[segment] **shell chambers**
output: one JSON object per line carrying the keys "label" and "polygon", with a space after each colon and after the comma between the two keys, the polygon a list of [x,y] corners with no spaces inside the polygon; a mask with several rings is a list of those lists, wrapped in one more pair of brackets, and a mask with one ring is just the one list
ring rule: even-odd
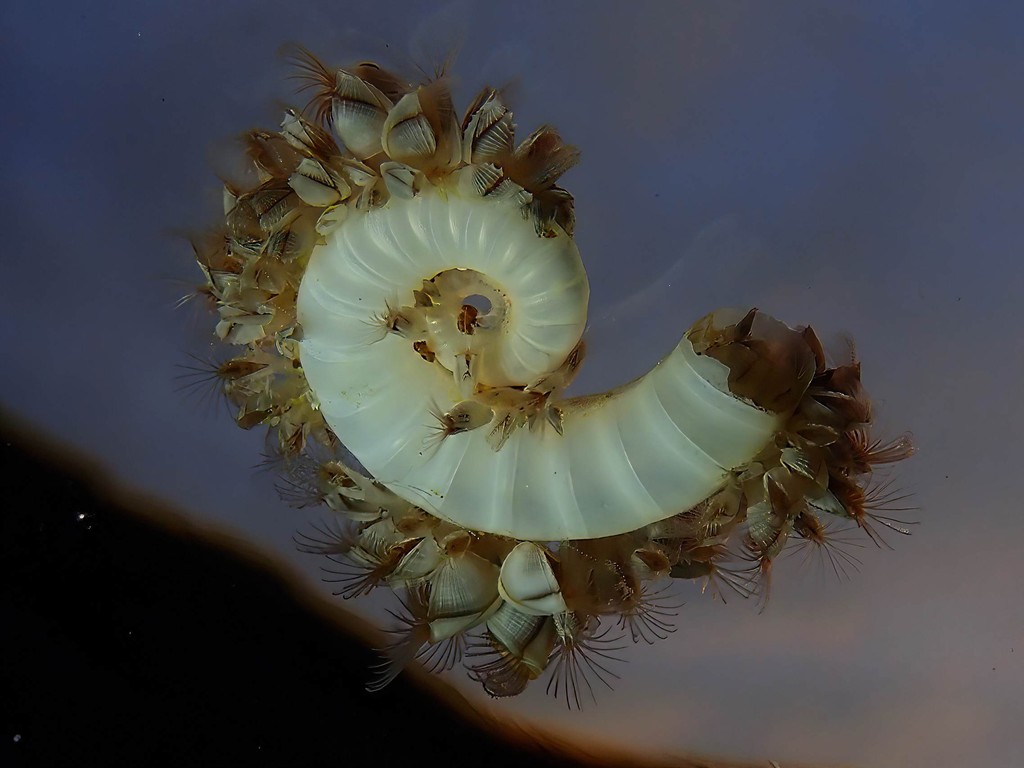
{"label": "shell chambers", "polygon": [[872,469],[911,454],[907,437],[883,445],[869,437],[871,413],[856,361],[830,367],[813,330],[793,330],[757,311],[720,310],[699,320],[649,373],[608,393],[567,399],[563,393],[582,364],[589,286],[573,237],[573,198],[555,182],[579,157],[552,128],[541,127],[516,146],[512,115],[494,89],[483,89],[460,121],[443,79],[415,86],[369,62],[335,71],[303,51],[296,61],[313,98],[307,114],[289,109],[278,133],[253,131],[245,138],[257,181],[225,190],[225,227],[194,245],[205,280],[198,293],[217,309],[217,336],[241,351],[207,372],[235,408],[240,426],[268,425],[272,454],[284,462],[283,494],[297,504],[325,504],[338,520],[299,540],[304,549],[330,557],[329,578],[347,598],[385,584],[403,593],[402,629],[387,650],[383,683],[413,658],[438,671],[463,660],[492,696],[514,695],[550,668],[549,688],[573,705],[614,674],[610,616],[636,641],[662,639],[673,630],[674,607],[651,582],[660,578],[698,579],[716,591],[766,596],[772,563],[790,542],[819,553],[839,575],[858,564],[840,528],[859,528],[879,544],[883,528],[905,534],[904,524],[885,513],[899,500],[870,483]]}

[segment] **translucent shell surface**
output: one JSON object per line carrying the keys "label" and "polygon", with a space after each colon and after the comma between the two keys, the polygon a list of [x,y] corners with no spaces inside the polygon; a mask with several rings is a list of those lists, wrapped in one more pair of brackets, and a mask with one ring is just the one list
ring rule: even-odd
{"label": "translucent shell surface", "polygon": [[563,401],[560,429],[517,429],[496,452],[488,441],[490,429],[467,430],[431,447],[430,407],[446,411],[467,397],[447,366],[425,364],[401,333],[368,341],[367,320],[375,311],[400,304],[424,282],[452,270],[471,270],[484,276],[506,305],[500,329],[476,350],[474,379],[490,387],[527,386],[558,367],[576,346],[584,330],[589,289],[577,248],[566,235],[542,239],[513,202],[427,190],[413,199],[392,199],[387,206],[349,219],[311,257],[298,294],[298,318],[304,332],[300,360],[326,420],[374,477],[395,493],[446,520],[476,530],[536,541],[590,538],[624,533],[699,503],[721,487],[733,469],[747,464],[780,428],[787,414],[767,412],[729,392],[727,367],[708,356],[698,356],[688,338],[643,378],[607,394]]}
{"label": "translucent shell surface", "polygon": [[[481,374],[493,386],[516,384],[559,365],[577,343],[585,327],[589,284],[576,246],[570,238],[539,239],[516,206],[427,190],[412,200],[393,200],[386,206],[350,219],[313,253],[300,287],[299,312],[304,334],[302,353],[304,369],[318,368],[312,376],[326,386],[322,392],[313,384],[322,403],[338,403],[337,417],[346,415],[341,398],[353,408],[366,406],[367,394],[378,400],[385,381],[403,378],[398,371],[408,367],[413,378],[404,385],[419,391],[412,402],[424,405],[416,420],[423,421],[431,396],[444,395],[451,390],[428,376],[424,365],[391,367],[394,361],[419,362],[395,336],[367,344],[367,321],[374,312],[407,300],[423,283],[448,270],[475,270],[488,276],[492,285],[512,306],[502,333],[504,340],[483,352],[486,362]],[[368,366],[365,371],[332,371],[343,376],[337,385],[317,374],[322,367],[339,363],[350,369],[357,363]],[[375,432],[385,431],[381,422]]]}

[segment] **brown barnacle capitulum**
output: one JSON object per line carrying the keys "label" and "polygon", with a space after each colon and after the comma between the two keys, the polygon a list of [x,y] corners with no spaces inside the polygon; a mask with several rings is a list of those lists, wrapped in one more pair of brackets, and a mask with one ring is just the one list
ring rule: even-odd
{"label": "brown barnacle capitulum", "polygon": [[[286,283],[278,291],[274,291],[274,295],[259,307],[259,311],[270,315],[272,319],[264,325],[265,338],[270,339],[294,327],[296,323],[295,302],[294,303],[295,287]],[[300,255],[294,258],[302,258]]]}
{"label": "brown barnacle capitulum", "polygon": [[[243,265],[248,266],[262,255],[265,245],[266,234],[262,229],[258,229],[258,223],[253,213],[253,225],[257,227],[257,233],[254,237],[246,234],[229,236],[229,249],[231,254],[239,259]],[[239,205],[239,208],[246,208],[251,210],[251,206],[246,203]]]}
{"label": "brown barnacle capitulum", "polygon": [[[564,413],[561,407],[555,404],[547,402],[539,413],[530,418],[529,425],[531,430],[537,429],[543,424],[547,424],[559,435],[563,435]],[[539,420],[542,413],[544,421]]]}
{"label": "brown barnacle capitulum", "polygon": [[703,504],[697,522],[697,529],[701,543],[710,544],[724,542],[746,514],[747,500],[741,489],[742,476],[738,476]]}
{"label": "brown barnacle capitulum", "polygon": [[349,489],[357,487],[357,482],[356,477],[362,477],[349,468],[339,460],[331,459],[318,464],[318,474],[326,484],[333,488],[342,489]]}
{"label": "brown barnacle capitulum", "polygon": [[312,427],[312,419],[314,415],[308,407],[308,402],[301,398],[291,400],[278,416],[271,422],[271,426],[275,428],[280,453],[286,460],[300,455],[305,447]]}
{"label": "brown barnacle capitulum", "polygon": [[265,359],[248,356],[230,359],[220,364],[216,369],[216,376],[224,382],[225,389],[227,392],[245,382],[251,382],[256,375],[266,370],[268,363]]}
{"label": "brown barnacle capitulum", "polygon": [[287,460],[294,458],[306,452],[307,445],[311,442],[332,450],[336,447],[336,439],[324,419],[317,400],[310,389],[297,360],[282,356],[280,365],[275,365],[275,377],[266,381],[274,401],[280,404],[280,414],[269,422],[277,432],[278,454]]}
{"label": "brown barnacle capitulum", "polygon": [[559,233],[556,225],[566,234],[571,237],[574,233],[575,222],[574,199],[570,193],[559,187],[553,186],[547,189],[534,193],[530,205],[530,213],[534,221],[536,231],[539,236],[547,238],[557,237]]}
{"label": "brown barnacle capitulum", "polygon": [[[384,650],[385,659],[380,668],[380,677],[367,688],[378,690],[395,678],[404,666],[416,658],[425,659],[429,669],[437,654],[446,659],[461,660],[463,636],[466,631],[488,619],[502,605],[497,587],[498,567],[467,549],[455,554],[445,554],[428,579],[419,587],[409,590],[411,619],[407,620],[398,641]],[[448,663],[431,671],[452,667]]]}
{"label": "brown barnacle capitulum", "polygon": [[562,613],[568,610],[552,566],[553,558],[550,552],[540,544],[529,542],[520,542],[511,550],[502,563],[498,583],[499,592],[505,601],[524,613],[540,615],[550,615]]}
{"label": "brown barnacle capitulum", "polygon": [[326,159],[339,154],[339,148],[330,135],[318,125],[307,120],[296,110],[288,107],[282,120],[280,134],[289,145],[299,152],[307,157]]}
{"label": "brown barnacle capitulum", "polygon": [[800,334],[753,308],[732,324],[717,325],[720,315],[732,313],[712,313],[697,323],[687,336],[696,353],[716,360],[728,369],[728,388],[733,395],[770,412],[778,413],[790,411],[803,400],[816,368],[814,354]]}
{"label": "brown barnacle capitulum", "polygon": [[435,433],[426,440],[439,446],[446,438],[485,426],[491,422],[494,417],[494,411],[482,403],[472,400],[466,400],[458,403],[443,413],[436,405],[429,410],[436,423],[430,425]]}
{"label": "brown barnacle capitulum", "polygon": [[693,542],[681,554],[670,570],[670,577],[678,579],[699,580],[702,594],[709,591],[713,598],[721,599],[723,603],[727,603],[726,590],[745,599],[750,597],[755,591],[754,585],[744,575],[742,568],[737,569],[728,562],[732,557],[726,542],[712,543],[704,543]]}
{"label": "brown barnacle capitulum", "polygon": [[256,381],[261,373],[267,369],[269,363],[264,359],[256,357],[254,352],[243,356],[230,359],[222,362],[208,361],[193,355],[191,356],[195,364],[180,366],[184,371],[178,378],[183,382],[180,389],[189,393],[198,392],[202,402],[207,403],[211,402],[216,398],[224,397],[229,402],[234,402],[239,394],[251,392],[257,385]]}
{"label": "brown barnacle capitulum", "polygon": [[658,548],[645,540],[647,531],[643,530],[631,534],[596,539],[565,542],[559,550],[561,590],[570,609],[582,615],[616,614],[631,613],[641,595],[641,576],[634,567],[634,555],[638,549]]}
{"label": "brown barnacle capitulum", "polygon": [[382,126],[381,145],[384,151],[391,159],[429,173],[436,171],[445,172],[460,163],[462,152],[458,122],[455,115],[450,92],[444,80],[436,80],[402,96],[389,112]]}
{"label": "brown barnacle capitulum", "polygon": [[220,319],[215,328],[216,335],[223,341],[230,344],[243,345],[251,344],[261,339],[265,336],[264,326],[271,320],[271,315],[254,312],[228,305],[222,305],[217,309]]}
{"label": "brown barnacle capitulum", "polygon": [[386,516],[361,528],[351,547],[340,556],[329,556],[334,566],[324,567],[326,582],[340,584],[340,588],[334,594],[347,599],[368,593],[388,579],[404,557],[414,548],[419,540],[399,531],[390,517]]}
{"label": "brown barnacle capitulum", "polygon": [[[246,308],[259,308],[273,299],[275,295],[293,286],[289,273],[289,267],[281,262],[292,260],[301,253],[293,251],[294,246],[289,246],[287,238],[291,233],[291,226],[294,221],[297,225],[296,234],[291,238],[296,241],[305,240],[307,246],[311,238],[311,231],[296,222],[298,212],[294,211],[283,218],[276,228],[260,245],[259,251],[247,263],[240,278],[238,295],[230,297],[232,302]],[[309,234],[302,235],[304,229]]]}
{"label": "brown barnacle capitulum", "polygon": [[446,526],[449,525],[428,513],[420,507],[412,506],[402,507],[402,499],[394,498],[395,504],[388,503],[387,513],[393,520],[397,529],[404,534],[413,538],[424,538],[428,536],[434,538],[440,549],[446,551],[444,547],[444,537],[447,533]]}
{"label": "brown barnacle capitulum", "polygon": [[[287,175],[282,179],[273,178],[266,181],[256,188],[240,194],[234,199],[234,203],[225,216],[225,225],[232,251],[243,258],[259,253],[259,244],[266,238],[267,234],[275,230],[283,218],[297,207],[301,203],[287,184]],[[294,165],[289,171],[289,175],[294,169]]]}
{"label": "brown barnacle capitulum", "polygon": [[342,174],[319,160],[307,157],[302,159],[288,179],[288,185],[305,204],[317,208],[326,208],[348,198],[351,193],[351,187]]}
{"label": "brown barnacle capitulum", "polygon": [[644,546],[636,548],[631,555],[630,566],[636,578],[641,581],[653,580],[666,576],[671,566],[671,561],[664,551],[656,544],[650,543]]}
{"label": "brown barnacle capitulum", "polygon": [[377,163],[372,167],[368,164],[347,156],[340,158],[340,165],[345,174],[345,178],[353,185],[352,195],[348,200],[348,204],[356,211],[364,211],[378,206],[384,201],[387,187],[380,175]]}
{"label": "brown barnacle capitulum", "polygon": [[816,333],[811,326],[807,326],[799,330],[804,341],[813,354],[815,362],[815,376],[819,376],[824,373],[827,367],[827,361],[823,345]]}
{"label": "brown barnacle capitulum", "polygon": [[236,424],[241,428],[247,430],[259,425],[269,423],[272,418],[280,412],[280,408],[272,404],[266,405],[262,407],[257,404],[257,399],[253,398],[240,406],[235,417]]}
{"label": "brown barnacle capitulum", "polygon": [[709,354],[716,350],[735,344],[744,342],[749,339],[755,318],[758,312],[758,308],[753,308],[735,322],[722,325],[716,325],[716,313],[709,314],[696,323],[688,334],[688,338],[697,354]]}
{"label": "brown barnacle capitulum", "polygon": [[226,180],[223,180],[222,201],[223,214],[226,216],[237,206],[238,199],[242,192],[238,186]]}
{"label": "brown barnacle capitulum", "polygon": [[388,161],[380,164],[380,174],[389,196],[398,199],[409,199],[418,194],[426,182],[423,173],[412,167],[403,163],[395,161]]}
{"label": "brown barnacle capitulum", "polygon": [[335,134],[348,151],[361,161],[382,152],[381,137],[385,121],[393,105],[391,100],[376,87],[350,72],[340,69],[335,72],[335,81],[330,97],[330,121]]}
{"label": "brown barnacle capitulum", "polygon": [[348,218],[349,210],[347,206],[341,203],[337,203],[326,207],[317,219],[315,225],[316,234],[326,237],[336,230]]}
{"label": "brown barnacle capitulum", "polygon": [[579,162],[580,154],[578,149],[564,143],[556,130],[549,126],[541,126],[526,138],[502,166],[509,177],[529,192],[535,194],[548,189],[567,171]]}
{"label": "brown barnacle capitulum", "polygon": [[262,286],[261,273],[254,263],[250,263],[235,281],[230,282],[219,301],[217,310],[220,321],[215,332],[223,340],[233,344],[249,344],[255,346],[267,333],[264,327],[273,323],[274,307],[268,303],[274,298],[275,292]]}
{"label": "brown barnacle capitulum", "polygon": [[392,588],[407,587],[416,587],[427,582],[442,562],[444,553],[433,536],[427,533],[401,559],[398,564],[388,577],[388,583]]}
{"label": "brown barnacle capitulum", "polygon": [[218,301],[222,300],[225,293],[237,282],[244,267],[244,261],[231,251],[230,243],[231,239],[226,231],[218,230],[200,237],[192,238],[190,242],[196,263],[203,275],[205,282],[197,291],[201,292]]}
{"label": "brown barnacle capitulum", "polygon": [[475,399],[491,408],[494,413],[493,427],[488,436],[488,442],[494,451],[499,451],[517,430],[528,424],[534,430],[544,423],[543,418],[558,430],[561,426],[561,410],[557,409],[548,414],[549,392],[534,392],[518,387],[500,387],[490,388],[481,385],[476,388]]}
{"label": "brown barnacle capitulum", "polygon": [[563,391],[572,383],[579,371],[586,356],[586,343],[581,339],[557,369],[526,386],[527,392],[553,393]]}
{"label": "brown barnacle capitulum", "polygon": [[463,640],[460,634],[432,644],[431,638],[428,597],[429,593],[429,582],[407,588],[402,604],[404,612],[387,611],[400,623],[398,627],[386,631],[395,639],[379,651],[383,659],[373,667],[376,676],[365,686],[368,692],[377,692],[390,684],[406,666],[415,660],[420,661],[428,672],[437,673],[449,670],[463,658]]}
{"label": "brown barnacle capitulum", "polygon": [[385,511],[392,520],[398,530],[405,535],[425,535],[424,530],[411,528],[408,522],[410,515],[414,514],[415,509],[410,503],[399,497],[380,483],[367,477],[336,460],[332,460],[323,466],[333,479],[331,486],[340,498],[340,505],[331,507],[344,512],[348,518],[359,521],[372,522],[380,519]]}
{"label": "brown barnacle capitulum", "polygon": [[389,333],[395,334],[404,338],[410,338],[414,341],[421,340],[414,335],[424,332],[417,321],[418,317],[416,313],[410,312],[408,308],[393,308],[388,302],[383,312],[376,313],[371,316],[370,325],[376,329],[382,330],[385,335]]}
{"label": "brown barnacle capitulum", "polygon": [[763,494],[757,503],[751,504],[747,510],[747,536],[761,556],[768,559],[774,558],[781,550],[792,527],[793,520],[804,503],[803,497],[793,498],[787,489],[783,479],[785,472],[779,472],[779,468],[774,468],[763,475]]}
{"label": "brown barnacle capitulum", "polygon": [[259,224],[259,216],[256,212],[253,201],[255,190],[244,192],[236,197],[234,204],[225,215],[225,225],[224,230],[229,253],[241,261],[248,256],[259,252],[259,243],[265,238],[265,233]]}
{"label": "brown barnacle capitulum", "polygon": [[362,61],[349,68],[352,73],[377,89],[386,96],[394,103],[412,89],[412,85],[394,73],[382,67],[378,63],[371,61]]}
{"label": "brown barnacle capitulum", "polygon": [[491,163],[484,163],[476,165],[468,165],[452,174],[454,186],[465,195],[474,195],[493,200],[510,200],[526,208],[534,197],[520,185],[509,178],[500,167]]}
{"label": "brown barnacle capitulum", "polygon": [[302,154],[282,135],[265,131],[253,130],[244,135],[244,141],[247,155],[255,168],[261,184],[274,179],[287,179],[302,159]]}
{"label": "brown barnacle capitulum", "polygon": [[503,103],[497,90],[486,86],[476,97],[467,110],[462,123],[462,159],[466,164],[501,163],[512,153],[515,127],[512,114]]}
{"label": "brown barnacle capitulum", "polygon": [[[264,237],[279,228],[283,220],[300,204],[300,200],[286,180],[263,186],[248,195],[246,202],[255,216],[260,229]],[[236,210],[242,208],[243,203],[241,199]]]}
{"label": "brown barnacle capitulum", "polygon": [[480,683],[488,694],[497,698],[514,696],[524,691],[529,682],[540,677],[547,667],[557,640],[557,631],[553,617],[527,613],[504,601],[495,613],[487,619],[485,636],[468,651],[467,655],[481,660],[469,665],[471,678]]}
{"label": "brown barnacle capitulum", "polygon": [[812,418],[808,419],[804,403],[812,400],[812,398],[805,398],[798,410],[789,421],[786,426],[787,432],[808,444],[820,447],[830,446],[838,440],[841,434],[839,430],[831,426],[819,423]]}
{"label": "brown barnacle capitulum", "polygon": [[783,549],[793,529],[795,519],[807,502],[804,496],[790,494],[785,485],[786,470],[780,466],[766,471],[763,477],[763,489],[760,494],[751,494],[756,501],[748,506],[746,514],[747,529],[744,545],[744,557],[752,564],[748,570],[753,580],[759,581],[760,612],[765,611],[769,599],[773,562]]}
{"label": "brown barnacle capitulum", "polygon": [[[272,260],[288,263],[306,258],[311,252],[316,242],[316,235],[313,223],[308,217],[299,216],[298,212],[294,212],[283,219],[276,231],[267,238],[261,252]],[[278,284],[273,286],[274,293],[280,293],[285,286]],[[294,306],[294,296],[289,303]],[[269,277],[271,273],[263,272]]]}
{"label": "brown barnacle capitulum", "polygon": [[778,462],[788,472],[792,483],[796,484],[801,478],[822,484],[827,483],[827,476],[828,470],[824,457],[820,451],[810,450],[799,445],[788,444],[779,451]]}
{"label": "brown barnacle capitulum", "polygon": [[871,403],[860,381],[860,364],[856,361],[827,370],[815,376],[808,390],[809,399],[818,405],[816,414],[821,418],[820,422],[844,430],[868,424],[872,421],[872,410]]}
{"label": "brown barnacle capitulum", "polygon": [[451,557],[463,555],[471,549],[476,539],[475,535],[463,529],[449,526],[446,526],[438,530],[437,534],[439,537],[439,546],[446,556]]}
{"label": "brown barnacle capitulum", "polygon": [[[274,485],[280,497],[293,507],[301,508],[323,504],[335,512],[350,512],[345,494],[356,487],[344,464],[334,459],[316,463],[307,455],[292,457],[286,456],[279,446],[275,446],[272,455],[285,460],[285,475]],[[365,522],[381,519],[380,512],[371,515],[345,514],[347,520]]]}
{"label": "brown barnacle capitulum", "polygon": [[286,184],[282,190],[282,182],[270,181],[253,190],[246,191],[238,197],[234,206],[225,217],[225,225],[231,252],[244,260],[258,253],[268,230],[261,225],[260,217],[283,199],[292,193]]}
{"label": "brown barnacle capitulum", "polygon": [[515,432],[524,425],[528,423],[528,417],[523,410],[509,410],[497,418],[494,426],[488,436],[488,443],[495,452],[500,451]]}

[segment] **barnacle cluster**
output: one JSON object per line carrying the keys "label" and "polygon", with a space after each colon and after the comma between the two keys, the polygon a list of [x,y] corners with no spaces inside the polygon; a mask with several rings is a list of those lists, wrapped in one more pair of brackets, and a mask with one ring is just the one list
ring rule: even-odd
{"label": "barnacle cluster", "polygon": [[288,109],[277,132],[252,131],[244,138],[255,176],[249,187],[226,185],[223,227],[194,245],[205,281],[198,291],[217,309],[216,335],[237,353],[209,370],[243,427],[268,426],[272,452],[284,465],[283,495],[297,505],[323,504],[333,515],[320,529],[297,537],[302,549],[328,557],[327,577],[347,599],[385,585],[401,594],[399,626],[376,685],[386,684],[411,659],[439,671],[461,662],[492,696],[511,696],[548,673],[548,689],[577,706],[597,682],[608,685],[620,639],[649,643],[668,637],[677,608],[663,586],[671,579],[696,580],[715,594],[767,597],[773,564],[790,544],[812,547],[840,574],[859,564],[845,531],[858,529],[881,545],[883,529],[907,532],[890,514],[899,499],[871,480],[873,467],[903,459],[913,450],[906,436],[885,444],[870,437],[871,409],[855,360],[831,366],[812,329],[793,330],[761,313],[721,310],[700,319],[650,374],[606,394],[569,398],[563,394],[583,360],[588,285],[574,241],[573,197],[555,183],[579,158],[551,127],[541,127],[516,146],[513,118],[497,89],[485,88],[459,119],[443,76],[414,85],[370,62],[333,70],[303,50],[296,58],[300,77],[313,96],[306,110]]}

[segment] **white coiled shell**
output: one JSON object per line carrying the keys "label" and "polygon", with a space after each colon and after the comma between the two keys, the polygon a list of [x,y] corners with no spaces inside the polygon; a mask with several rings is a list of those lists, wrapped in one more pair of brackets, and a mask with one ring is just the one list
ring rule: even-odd
{"label": "white coiled shell", "polygon": [[786,414],[767,413],[728,392],[726,366],[696,353],[686,338],[648,374],[612,392],[560,402],[563,435],[552,429],[518,429],[497,452],[488,441],[489,426],[434,441],[431,409],[446,411],[463,398],[450,373],[413,353],[409,341],[396,335],[375,336],[369,320],[388,306],[401,306],[425,280],[449,269],[472,269],[484,275],[507,299],[507,310],[496,350],[488,355],[487,384],[525,386],[558,367],[578,342],[585,327],[589,287],[577,248],[565,233],[542,239],[516,203],[462,195],[429,187],[412,199],[392,199],[385,207],[353,215],[314,251],[298,292],[298,317],[303,329],[301,364],[327,422],[368,471],[396,494],[442,518],[469,529],[538,542],[617,535],[670,516],[703,501],[726,482],[731,471],[750,462],[785,421]]}

